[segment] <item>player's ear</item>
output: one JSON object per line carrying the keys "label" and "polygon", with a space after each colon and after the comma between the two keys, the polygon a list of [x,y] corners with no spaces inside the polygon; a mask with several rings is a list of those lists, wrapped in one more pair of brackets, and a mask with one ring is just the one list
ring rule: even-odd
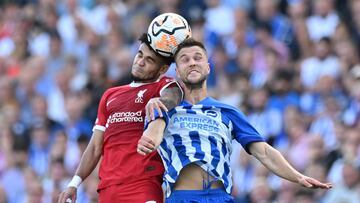
{"label": "player's ear", "polygon": [[207,63],[207,73],[210,74],[210,63]]}
{"label": "player's ear", "polygon": [[175,67],[176,73],[177,78],[180,78],[179,69],[178,71],[177,63]]}

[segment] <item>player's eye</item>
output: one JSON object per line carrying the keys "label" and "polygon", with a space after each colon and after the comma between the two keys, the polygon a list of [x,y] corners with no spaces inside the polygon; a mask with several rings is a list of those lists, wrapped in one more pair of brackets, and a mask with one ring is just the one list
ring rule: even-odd
{"label": "player's eye", "polygon": [[183,57],[179,60],[183,63],[187,63],[189,60],[189,58],[187,57]]}
{"label": "player's eye", "polygon": [[202,57],[201,55],[195,55],[194,60],[199,61],[203,58]]}
{"label": "player's eye", "polygon": [[138,57],[142,57],[143,55],[143,53],[139,50],[137,54]]}
{"label": "player's eye", "polygon": [[154,64],[155,62],[155,60],[153,58],[149,57],[147,57],[146,60],[148,62]]}

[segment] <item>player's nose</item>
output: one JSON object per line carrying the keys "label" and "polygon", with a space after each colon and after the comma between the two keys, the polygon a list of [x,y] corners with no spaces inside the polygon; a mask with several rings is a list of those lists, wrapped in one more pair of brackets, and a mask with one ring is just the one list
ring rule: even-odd
{"label": "player's nose", "polygon": [[145,59],[144,58],[140,58],[138,61],[138,63],[140,66],[144,66],[145,64]]}

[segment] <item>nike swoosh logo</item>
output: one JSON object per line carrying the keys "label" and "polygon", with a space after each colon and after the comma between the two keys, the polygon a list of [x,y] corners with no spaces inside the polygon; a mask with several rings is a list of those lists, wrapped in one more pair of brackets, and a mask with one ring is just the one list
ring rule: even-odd
{"label": "nike swoosh logo", "polygon": [[110,100],[106,103],[106,106],[108,106],[111,102],[115,100],[117,98],[114,98]]}

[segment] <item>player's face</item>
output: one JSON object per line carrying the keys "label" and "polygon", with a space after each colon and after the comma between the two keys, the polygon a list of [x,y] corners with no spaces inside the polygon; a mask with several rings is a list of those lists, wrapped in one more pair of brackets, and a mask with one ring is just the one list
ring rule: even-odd
{"label": "player's face", "polygon": [[175,60],[177,67],[176,69],[177,75],[186,85],[194,86],[195,85],[202,85],[207,78],[210,72],[210,69],[207,56],[204,50],[197,46],[182,48],[176,56]]}
{"label": "player's face", "polygon": [[143,42],[140,46],[138,51],[134,59],[131,72],[131,75],[134,81],[141,82],[152,82],[157,80],[161,74],[165,73],[166,71],[168,66],[161,63],[161,59],[145,44]]}

